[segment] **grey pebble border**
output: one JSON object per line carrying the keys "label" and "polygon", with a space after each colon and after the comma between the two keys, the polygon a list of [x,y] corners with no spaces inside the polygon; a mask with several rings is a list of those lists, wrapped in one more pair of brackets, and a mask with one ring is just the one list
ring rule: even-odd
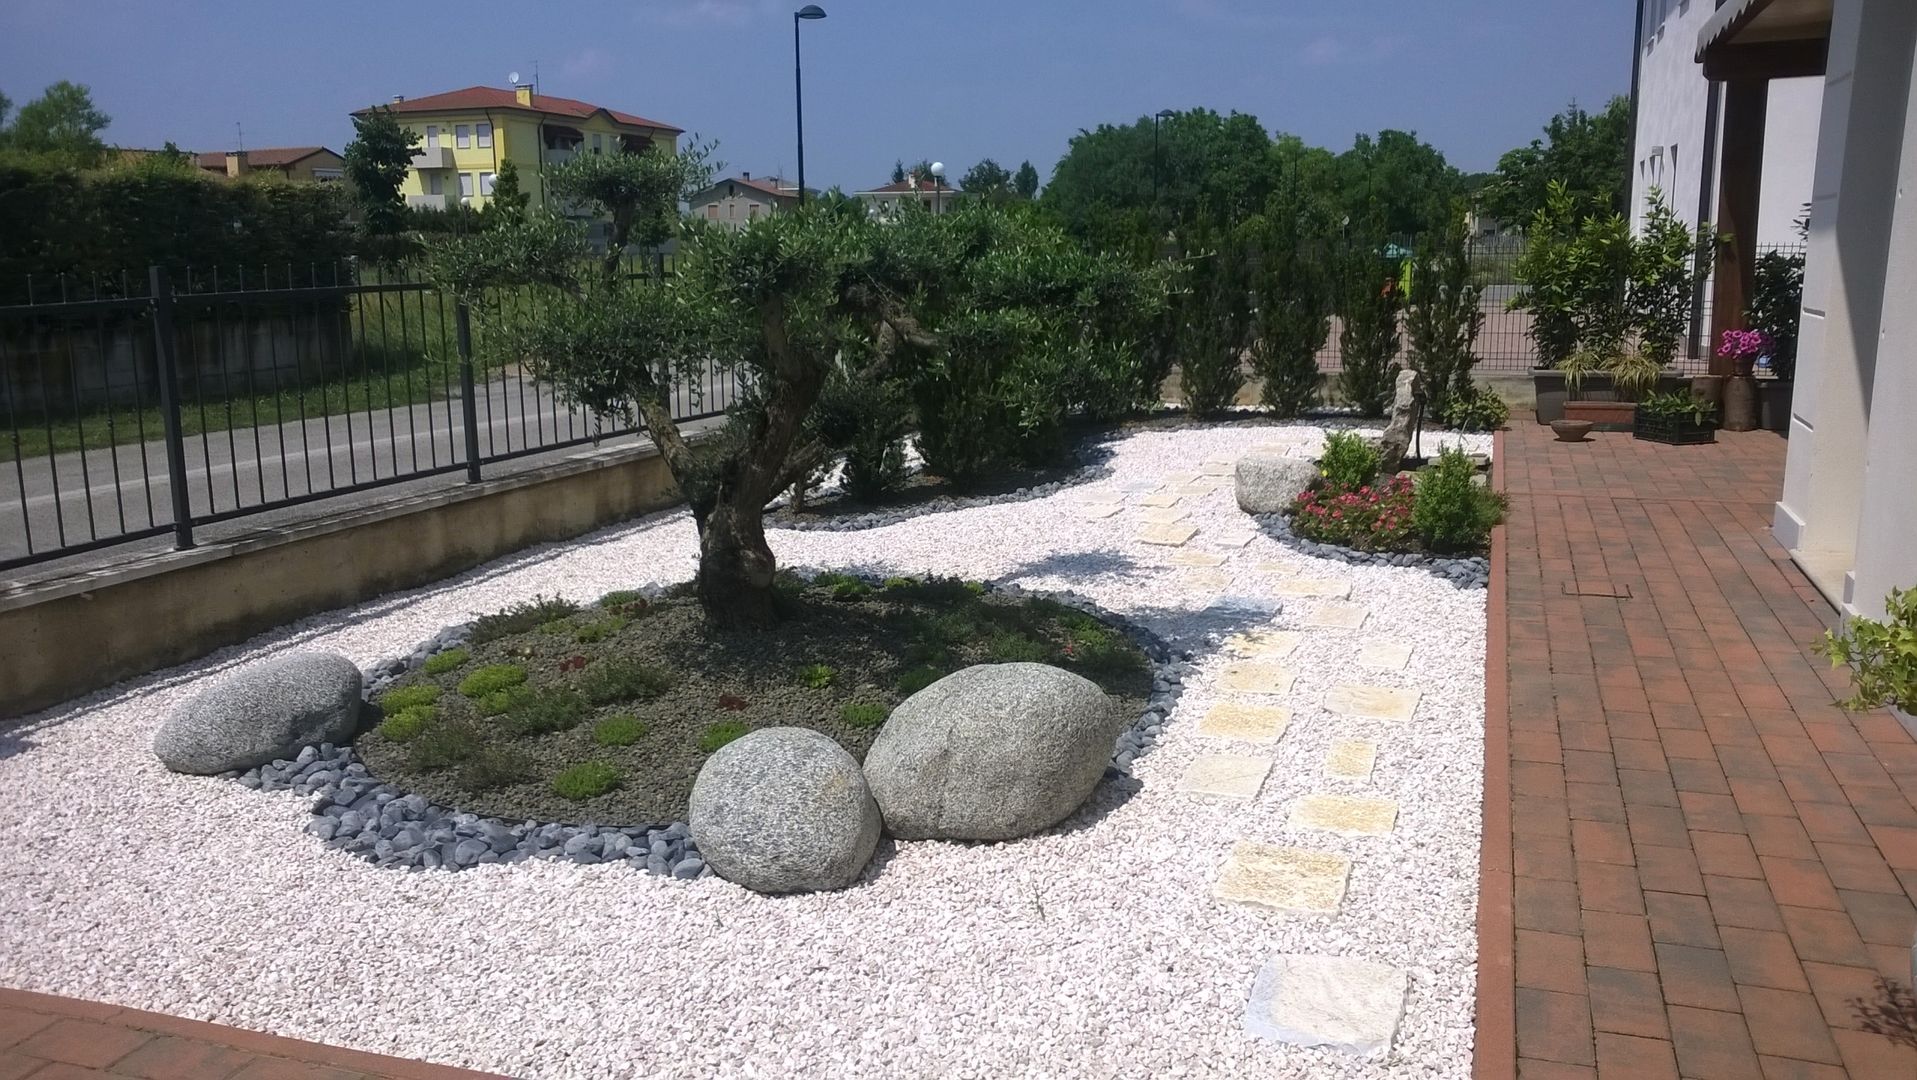
{"label": "grey pebble border", "polygon": [[[711,875],[684,821],[649,827],[504,820],[444,808],[373,777],[350,746],[325,743],[303,748],[295,758],[225,775],[250,789],[316,796],[305,831],[333,847],[386,868],[460,870],[480,865],[523,862],[532,859],[561,859],[582,865],[618,863],[656,875],[685,880]],[[1175,655],[1157,634],[1072,592],[1046,593],[987,583],[987,591],[1018,599],[1052,599],[1122,631],[1154,664],[1151,695],[1139,718],[1117,738],[1106,778],[1130,777],[1132,762],[1154,749],[1183,690],[1193,655],[1187,651]],[[446,628],[405,656],[380,661],[365,673],[364,698],[369,702],[388,685],[435,654],[465,644],[472,630],[470,622]],[[652,598],[665,590],[654,586],[640,591]],[[878,588],[881,578],[853,575]]]}
{"label": "grey pebble border", "polygon": [[1336,545],[1315,542],[1299,536],[1292,529],[1288,516],[1283,513],[1251,515],[1262,530],[1277,541],[1306,555],[1350,564],[1421,568],[1461,589],[1483,589],[1489,586],[1489,559],[1477,556],[1448,558],[1416,553],[1367,552]]}

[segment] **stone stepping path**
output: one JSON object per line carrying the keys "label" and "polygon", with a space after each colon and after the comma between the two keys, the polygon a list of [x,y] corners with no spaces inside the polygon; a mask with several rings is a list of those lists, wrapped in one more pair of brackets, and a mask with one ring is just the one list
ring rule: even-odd
{"label": "stone stepping path", "polygon": [[1088,503],[1081,510],[1082,516],[1089,520],[1096,520],[1109,518],[1120,512],[1121,506],[1115,503]]}
{"label": "stone stepping path", "polygon": [[1327,751],[1324,767],[1325,776],[1335,779],[1362,782],[1368,782],[1375,765],[1377,744],[1363,740],[1344,739],[1334,742]]}
{"label": "stone stepping path", "polygon": [[1176,505],[1182,497],[1171,492],[1155,491],[1152,493],[1142,494],[1136,501],[1138,505],[1156,508],[1166,508]]}
{"label": "stone stepping path", "polygon": [[1272,766],[1271,758],[1237,754],[1205,754],[1195,759],[1187,769],[1177,786],[1184,793],[1250,801],[1256,797]]}
{"label": "stone stepping path", "polygon": [[1234,846],[1214,885],[1213,894],[1218,900],[1276,911],[1310,914],[1335,914],[1342,901],[1350,871],[1350,859],[1338,854],[1241,839]]}
{"label": "stone stepping path", "polygon": [[1375,836],[1388,834],[1395,825],[1398,809],[1396,801],[1379,798],[1330,794],[1313,794],[1300,799],[1293,804],[1288,822],[1290,828],[1323,830],[1342,834]]}
{"label": "stone stepping path", "polygon": [[1221,689],[1228,692],[1254,694],[1287,694],[1296,678],[1291,670],[1279,664],[1267,661],[1244,660],[1231,663],[1224,668],[1220,681]]}
{"label": "stone stepping path", "polygon": [[1250,704],[1228,701],[1213,705],[1200,721],[1197,729],[1199,736],[1255,743],[1275,743],[1282,737],[1291,720],[1291,711],[1284,707]]}
{"label": "stone stepping path", "polygon": [[1318,598],[1334,600],[1343,600],[1349,597],[1351,589],[1350,581],[1331,579],[1292,576],[1273,582],[1269,588],[1271,592],[1280,597],[1301,598]]}
{"label": "stone stepping path", "polygon": [[1356,630],[1362,628],[1369,615],[1368,609],[1358,605],[1334,601],[1319,604],[1313,613],[1304,620],[1304,626],[1313,629],[1343,629]]}
{"label": "stone stepping path", "polygon": [[1291,654],[1304,637],[1300,632],[1276,629],[1263,629],[1241,633],[1227,639],[1223,644],[1225,650],[1235,655],[1265,659],[1281,659]]}
{"label": "stone stepping path", "polygon": [[1140,520],[1148,524],[1173,524],[1184,520],[1188,515],[1185,510],[1167,507],[1150,509],[1139,515]]}
{"label": "stone stepping path", "polygon": [[1198,532],[1197,526],[1181,522],[1170,524],[1149,524],[1142,527],[1138,534],[1139,541],[1146,544],[1175,547],[1184,545]]}
{"label": "stone stepping path", "polygon": [[1197,551],[1181,551],[1170,556],[1168,560],[1170,565],[1180,567],[1213,568],[1222,566],[1227,560],[1227,555]]}
{"label": "stone stepping path", "polygon": [[1326,694],[1324,705],[1327,710],[1338,715],[1402,723],[1410,722],[1421,697],[1421,692],[1413,689],[1346,684],[1335,686]]}
{"label": "stone stepping path", "polygon": [[1400,643],[1375,641],[1366,645],[1360,650],[1357,661],[1360,666],[1377,670],[1403,670],[1407,665],[1412,652],[1411,647]]}
{"label": "stone stepping path", "polygon": [[1326,1047],[1357,1055],[1369,1055],[1389,1048],[1401,1020],[1409,986],[1405,971],[1361,958],[1282,953],[1271,958],[1257,973],[1246,1010],[1246,1028],[1254,1036],[1299,1046]]}

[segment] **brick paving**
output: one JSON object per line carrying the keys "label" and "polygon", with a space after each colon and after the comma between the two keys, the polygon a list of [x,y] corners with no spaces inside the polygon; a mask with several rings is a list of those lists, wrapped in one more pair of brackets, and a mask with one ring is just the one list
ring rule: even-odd
{"label": "brick paving", "polygon": [[76,1080],[80,1078],[140,1078],[144,1080],[494,1080],[488,1074],[327,1046],[106,1004],[0,988],[0,1080]]}
{"label": "brick paving", "polygon": [[1554,443],[1548,427],[1514,422],[1496,456],[1513,507],[1493,559],[1477,1076],[1542,1078],[1917,1078],[1917,1047],[1866,1031],[1852,1000],[1877,998],[1879,976],[1909,984],[1917,910],[1917,743],[1886,713],[1850,714],[1834,704],[1849,679],[1808,650],[1835,614],[1767,532],[1783,473],[1784,441],[1767,433],[1721,433],[1715,446],[1667,447],[1606,433],[1585,444]]}

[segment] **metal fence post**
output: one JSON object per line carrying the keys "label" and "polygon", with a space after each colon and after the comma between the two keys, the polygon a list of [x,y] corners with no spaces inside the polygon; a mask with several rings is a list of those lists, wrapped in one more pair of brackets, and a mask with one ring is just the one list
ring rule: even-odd
{"label": "metal fence post", "polygon": [[470,311],[465,299],[456,299],[455,318],[457,349],[460,361],[460,372],[465,451],[467,459],[467,479],[469,483],[480,483],[481,476],[475,382],[472,352]]}
{"label": "metal fence post", "polygon": [[163,266],[149,267],[149,281],[158,375],[159,403],[163,418],[169,483],[177,549],[195,547],[181,418],[177,363],[177,344],[173,315],[174,302],[170,282]]}

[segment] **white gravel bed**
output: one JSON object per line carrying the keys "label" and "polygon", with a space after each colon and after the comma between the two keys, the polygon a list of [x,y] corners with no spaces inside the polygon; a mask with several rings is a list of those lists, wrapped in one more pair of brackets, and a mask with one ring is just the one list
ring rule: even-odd
{"label": "white gravel bed", "polygon": [[[1309,631],[1293,658],[1292,721],[1255,803],[1201,800],[1174,790],[1194,756],[1225,747],[1195,734],[1225,659],[1206,638],[1270,621],[1220,613],[1169,556],[1254,527],[1236,508],[1229,483],[1180,503],[1202,531],[1183,550],[1138,544],[1135,494],[1116,518],[1085,520],[1085,494],[1141,479],[1185,473],[1287,435],[1270,426],[1137,433],[1115,444],[1110,478],[1036,501],[965,509],[856,533],[772,532],[781,563],[907,574],[944,573],[1082,593],[1148,623],[1202,659],[1158,749],[1135,766],[1142,787],[1129,799],[1112,783],[1061,830],[1009,844],[887,843],[864,882],[847,892],[768,900],[720,880],[669,881],[618,867],[541,863],[415,874],[381,870],[302,835],[306,799],[166,773],[148,749],[162,715],[206,679],[296,647],[339,650],[364,666],[408,649],[446,625],[542,592],[588,601],[612,589],[690,577],[697,549],[690,519],[677,511],[520,554],[445,582],[322,616],[30,718],[0,740],[0,984],[95,999],[348,1046],[532,1077],[1467,1077],[1471,1065],[1483,708],[1484,598],[1416,569],[1356,566],[1304,557],[1261,535],[1229,552],[1231,570],[1277,561],[1354,584],[1350,600],[1371,610],[1364,630]],[[1245,1035],[1242,1014],[1256,968],[1277,951],[1358,955],[1407,969],[1412,981],[1403,1024],[1389,1054],[1370,1059],[1268,1044]],[[1290,843],[1352,856],[1351,881],[1337,916],[1299,917],[1222,904],[1209,895],[1220,865],[1236,839]],[[1397,830],[1381,838],[1288,831],[1288,804],[1311,791],[1363,792],[1399,801]],[[1400,726],[1334,717],[1318,707],[1326,688],[1349,679],[1422,690],[1416,721]],[[1378,763],[1368,786],[1321,780],[1324,749],[1338,736],[1378,739]],[[1359,675],[1350,659],[1372,638],[1414,646],[1406,671]],[[1296,628],[1318,601],[1290,600],[1277,624]],[[1251,594],[1257,578],[1242,573],[1228,591]]]}

